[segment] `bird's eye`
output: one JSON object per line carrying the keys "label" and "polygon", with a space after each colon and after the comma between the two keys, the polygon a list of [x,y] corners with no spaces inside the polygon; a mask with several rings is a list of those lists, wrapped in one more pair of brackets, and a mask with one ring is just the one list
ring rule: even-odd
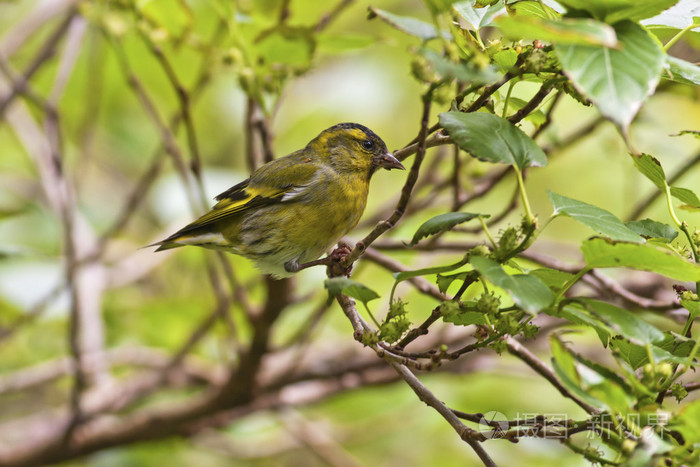
{"label": "bird's eye", "polygon": [[371,140],[365,140],[361,143],[364,148],[369,150],[374,148],[374,142]]}

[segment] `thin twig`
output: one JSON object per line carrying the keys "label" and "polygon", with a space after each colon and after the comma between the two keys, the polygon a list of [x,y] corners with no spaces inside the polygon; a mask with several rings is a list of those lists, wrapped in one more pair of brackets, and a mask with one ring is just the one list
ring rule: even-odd
{"label": "thin twig", "polygon": [[342,265],[347,268],[362,255],[366,248],[370,246],[372,242],[384,233],[392,228],[402,217],[411,197],[412,190],[418,178],[420,168],[424,158],[426,150],[426,142],[431,103],[432,89],[423,98],[423,107],[417,152],[405,183],[402,189],[400,198],[392,215],[384,221],[379,223],[372,231],[359,242],[355,246],[351,254],[346,257]]}
{"label": "thin twig", "polygon": [[589,414],[598,413],[598,409],[590,405],[569,391],[559,380],[553,371],[513,337],[507,337],[506,341],[508,352],[519,358],[537,373],[551,383],[563,396],[572,400]]}
{"label": "thin twig", "polygon": [[316,24],[313,28],[314,32],[319,33],[326,29],[330,24],[333,21],[348,7],[356,0],[340,0],[340,2],[329,12],[323,15]]}
{"label": "thin twig", "polygon": [[481,460],[486,467],[495,467],[496,465],[483,448],[479,442],[475,440],[479,434],[462,423],[456,415],[441,401],[404,365],[392,364],[394,368],[415,393],[419,399],[437,411],[453,428],[463,440],[469,444]]}

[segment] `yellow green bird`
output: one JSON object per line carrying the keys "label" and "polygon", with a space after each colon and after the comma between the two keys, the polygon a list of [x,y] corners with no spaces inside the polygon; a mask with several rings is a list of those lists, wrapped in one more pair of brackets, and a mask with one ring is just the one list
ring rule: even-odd
{"label": "yellow green bird", "polygon": [[299,270],[302,265],[318,258],[356,225],[365,209],[370,179],[377,169],[405,168],[388,150],[382,139],[365,126],[355,123],[340,123],[323,131],[304,148],[260,167],[246,180],[228,189],[215,198],[218,202],[210,211],[164,240],[152,245],[160,245],[156,251],[191,245],[228,251],[251,259],[262,272],[278,277],[285,277]]}

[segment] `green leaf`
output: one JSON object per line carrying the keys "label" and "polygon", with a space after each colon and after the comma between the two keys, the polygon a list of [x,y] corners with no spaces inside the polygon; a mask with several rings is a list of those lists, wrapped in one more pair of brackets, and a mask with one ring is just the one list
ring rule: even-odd
{"label": "green leaf", "polygon": [[680,408],[679,412],[673,420],[670,426],[672,429],[677,430],[682,434],[685,445],[689,448],[700,441],[700,400],[695,400]]}
{"label": "green leaf", "polygon": [[509,7],[518,16],[533,16],[539,18],[552,20],[562,16],[553,9],[541,2],[537,1],[518,1],[520,2],[510,4]]}
{"label": "green leaf", "polygon": [[186,3],[173,0],[153,0],[137,2],[136,6],[140,14],[147,18],[149,26],[154,27],[157,25],[166,30],[172,35],[178,37],[182,36],[187,30],[191,28],[194,18],[191,10],[186,7]]}
{"label": "green leaf", "polygon": [[573,0],[560,0],[557,2],[569,9],[587,11],[596,18],[607,23],[614,24],[624,19],[635,21],[655,16],[664,10],[675,4],[679,0]]}
{"label": "green leaf", "polygon": [[458,262],[449,265],[429,267],[416,270],[399,272],[393,274],[395,281],[390,294],[390,301],[393,302],[394,293],[399,283],[414,277],[423,276],[433,274],[440,274],[452,271],[461,267],[468,263],[469,259],[468,253],[463,259]]}
{"label": "green leaf", "polygon": [[462,266],[468,262],[465,260],[460,262],[448,265],[442,266],[429,267],[416,270],[398,272],[393,275],[396,281],[399,282],[415,277],[428,275],[433,274],[440,274],[446,272],[452,271]]}
{"label": "green leaf", "polygon": [[658,188],[665,191],[666,179],[665,173],[659,161],[655,158],[647,154],[643,154],[638,157],[633,157],[633,162],[636,168]]}
{"label": "green leaf", "polygon": [[552,362],[555,373],[564,386],[581,399],[589,404],[598,408],[605,408],[605,404],[596,398],[590,395],[587,391],[582,388],[582,383],[580,375],[576,368],[576,363],[570,351],[560,340],[557,336],[553,334],[550,340],[552,351]]}
{"label": "green leaf", "polygon": [[456,13],[461,17],[460,26],[466,26],[472,30],[477,31],[492,24],[494,19],[499,16],[505,14],[505,9],[503,2],[499,1],[490,6],[482,8],[475,8],[475,0],[453,2],[452,7]]}
{"label": "green leaf", "polygon": [[597,232],[614,240],[628,241],[638,243],[643,243],[644,239],[624,225],[619,219],[610,212],[587,203],[563,196],[548,190],[547,192],[554,209],[553,215],[564,214],[589,227]]}
{"label": "green leaf", "polygon": [[529,274],[538,278],[547,285],[551,289],[558,291],[570,280],[574,277],[574,275],[554,269],[546,268],[539,268],[529,272]]}
{"label": "green leaf", "polygon": [[670,190],[672,196],[685,203],[691,206],[696,208],[700,208],[700,200],[696,194],[692,190],[680,187],[671,187]]}
{"label": "green leaf", "polygon": [[478,256],[470,259],[471,264],[488,280],[498,287],[504,289],[512,298],[515,304],[527,312],[533,314],[538,312],[552,303],[553,299],[553,295],[547,286],[541,280],[534,276],[521,274],[513,275],[508,275],[499,264],[483,256]]}
{"label": "green leaf", "polygon": [[492,59],[493,61],[501,72],[505,73],[509,71],[514,67],[516,63],[518,58],[518,54],[515,50],[511,49],[504,49],[506,50],[501,50],[493,55]]}
{"label": "green leaf", "polygon": [[446,293],[450,285],[456,280],[462,280],[462,281],[466,280],[467,276],[470,272],[462,272],[458,273],[449,275],[444,275],[438,274],[436,281],[438,288],[442,293]]}
{"label": "green leaf", "polygon": [[603,366],[574,353],[561,342],[558,336],[553,335],[551,339],[554,369],[561,382],[580,398],[590,404],[600,408],[607,408],[622,413],[627,412],[630,404],[634,402],[632,395],[633,391],[632,385],[611,370]]}
{"label": "green leaf", "polygon": [[359,282],[343,277],[337,277],[325,280],[324,285],[329,292],[330,296],[334,296],[340,293],[343,293],[360,301],[366,305],[370,301],[379,298],[379,295],[374,291]]}
{"label": "green leaf", "polygon": [[[479,217],[480,214],[460,212],[451,212],[436,216],[423,223],[415,233],[409,245],[414,246],[422,239],[451,229],[457,225]],[[490,215],[484,215],[485,219]]]}
{"label": "green leaf", "polygon": [[465,63],[455,63],[442,56],[430,49],[422,48],[418,52],[428,60],[441,78],[446,79],[455,79],[463,83],[478,84],[485,84],[494,82],[499,80],[501,76],[494,67],[480,68],[471,62]]}
{"label": "green leaf", "polygon": [[533,16],[517,16],[500,17],[496,23],[506,37],[514,40],[529,39],[537,39],[555,44],[588,44],[617,47],[617,39],[615,31],[611,26],[591,19],[581,19],[565,18],[556,20],[544,19]]}
{"label": "green leaf", "polygon": [[[605,378],[605,380],[610,381],[616,384],[611,386],[624,389],[623,393],[629,394],[633,394],[636,388],[642,388],[643,386],[635,384],[636,380],[632,382],[627,381],[625,378],[604,365],[588,359],[576,353],[571,354],[577,362],[582,364],[594,371]],[[590,391],[592,395],[597,397],[601,400],[609,402],[609,405],[617,405],[618,410],[623,411],[627,409],[628,400],[625,396],[621,397],[618,391],[607,392],[604,387],[602,392],[599,387],[597,393]],[[643,392],[649,394],[647,390]]]}
{"label": "green leaf", "polygon": [[689,314],[692,319],[694,319],[700,315],[700,302],[695,300],[685,300],[681,299],[680,303],[682,307],[689,311]]}
{"label": "green leaf", "polygon": [[658,222],[651,219],[644,219],[637,221],[631,221],[624,224],[629,228],[629,229],[645,238],[655,238],[662,239],[668,242],[673,241],[678,236],[678,232],[670,225]]}
{"label": "green leaf", "polygon": [[[673,6],[653,17],[641,21],[641,24],[648,26],[660,26],[677,29],[684,29],[698,22],[693,20],[700,16],[700,4],[695,0],[680,0]],[[700,31],[700,28],[695,28],[694,31]]]}
{"label": "green leaf", "polygon": [[700,67],[687,61],[668,55],[666,58],[664,68],[668,73],[670,79],[678,82],[687,84],[700,85]]}
{"label": "green leaf", "polygon": [[[602,322],[596,317],[592,316],[586,311],[571,305],[566,305],[558,310],[556,313],[549,313],[553,315],[567,320],[574,324],[584,325],[590,327],[596,331],[604,347],[607,347],[611,336],[613,332],[606,324]],[[573,304],[579,306],[579,304]]]}
{"label": "green leaf", "polygon": [[665,337],[664,341],[656,345],[660,348],[669,352],[675,356],[685,358],[686,360],[695,345],[696,341],[690,338],[668,331],[664,333]]}
{"label": "green leaf", "polygon": [[[621,338],[616,338],[611,340],[611,348],[615,350],[618,355],[635,370],[649,362],[648,353],[645,346],[639,345]],[[681,364],[687,361],[686,357],[677,356],[657,346],[651,346],[651,353],[655,363],[676,363]]]}
{"label": "green leaf", "polygon": [[611,304],[591,299],[579,299],[577,301],[583,304],[587,310],[603,322],[612,329],[630,341],[643,345],[661,342],[665,339],[665,335],[655,327],[628,311]]}
{"label": "green leaf", "polygon": [[592,268],[626,267],[634,269],[648,271],[681,281],[700,281],[700,266],[690,262],[667,249],[661,249],[650,244],[619,243],[601,238],[594,238],[583,242],[581,249],[587,265]]}
{"label": "green leaf", "polygon": [[532,166],[545,166],[547,162],[546,155],[532,139],[510,122],[491,114],[481,112],[469,113],[451,111],[439,114],[439,123],[448,133],[459,147],[478,159],[490,162],[512,164],[521,169]]}
{"label": "green leaf", "polygon": [[666,55],[657,42],[639,25],[629,21],[623,21],[613,25],[620,45],[619,49],[610,49],[603,46],[590,45],[560,44],[555,47],[564,71],[579,92],[591,100],[603,115],[618,125],[625,132],[647,96],[653,93],[658,83]]}
{"label": "green leaf", "polygon": [[280,64],[284,64],[292,66],[308,66],[313,56],[316,45],[315,39],[309,30],[305,28],[296,28],[286,27],[272,33],[259,42],[257,49],[265,63]]}
{"label": "green leaf", "polygon": [[559,368],[558,374],[565,375],[568,380],[575,382],[577,387],[580,380],[576,367],[575,361],[568,348],[563,343],[556,334],[552,334],[550,340],[552,351],[553,359]]}
{"label": "green leaf", "polygon": [[372,19],[378,17],[391,26],[401,31],[419,38],[426,41],[440,37],[440,34],[448,38],[452,36],[445,32],[439,32],[433,25],[415,18],[396,15],[386,11],[369,6],[369,12],[368,19]]}

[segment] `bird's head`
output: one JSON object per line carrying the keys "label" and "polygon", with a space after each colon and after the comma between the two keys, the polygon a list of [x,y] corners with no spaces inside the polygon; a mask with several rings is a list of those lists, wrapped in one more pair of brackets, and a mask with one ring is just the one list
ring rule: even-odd
{"label": "bird's head", "polygon": [[328,157],[329,163],[341,173],[347,171],[355,172],[360,171],[365,172],[369,178],[379,167],[389,170],[393,168],[406,169],[388,150],[383,140],[367,127],[356,123],[340,123],[325,130],[309,143],[309,147],[316,154],[322,157]]}

